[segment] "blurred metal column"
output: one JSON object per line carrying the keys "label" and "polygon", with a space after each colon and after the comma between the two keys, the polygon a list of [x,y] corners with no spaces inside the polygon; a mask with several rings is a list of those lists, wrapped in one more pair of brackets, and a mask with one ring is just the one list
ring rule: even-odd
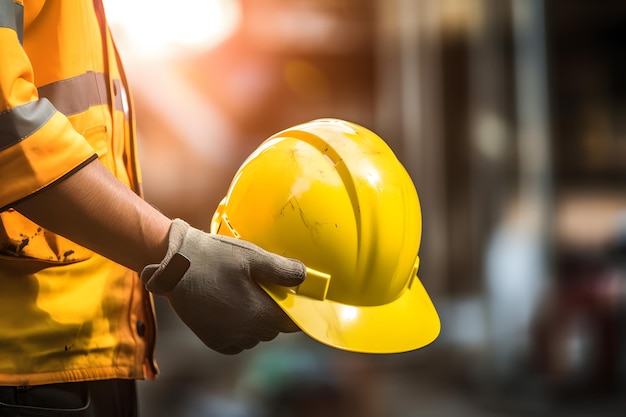
{"label": "blurred metal column", "polygon": [[[518,203],[520,222],[524,227],[524,245],[516,251],[526,253],[524,270],[529,273],[520,282],[524,283],[509,300],[500,300],[500,305],[509,305],[514,300],[518,309],[514,319],[520,329],[517,339],[522,355],[530,359],[536,342],[532,327],[538,317],[540,304],[552,280],[553,209],[552,166],[549,112],[544,5],[542,0],[512,0],[515,81],[516,131],[519,159],[519,194]],[[506,373],[507,369],[515,370],[502,361],[500,370]],[[508,337],[504,337],[500,351],[504,353]],[[500,284],[501,293],[512,293]]]}
{"label": "blurred metal column", "polygon": [[517,114],[517,130],[520,170],[520,195],[522,207],[533,219],[533,230],[536,242],[544,256],[542,267],[544,283],[550,276],[550,257],[552,238],[552,220],[553,192],[549,105],[546,50],[545,21],[544,17],[545,7],[543,0],[512,0],[513,25],[514,35],[516,100]]}
{"label": "blurred metal column", "polygon": [[485,245],[503,217],[514,176],[513,160],[515,139],[513,129],[514,106],[510,67],[511,52],[509,47],[510,35],[510,2],[501,0],[474,0],[474,6],[478,17],[474,29],[469,31],[470,41],[469,66],[470,84],[470,99],[469,110],[471,143],[471,172],[473,177],[472,210],[474,216],[472,229],[473,239],[477,247],[477,256],[484,256]]}

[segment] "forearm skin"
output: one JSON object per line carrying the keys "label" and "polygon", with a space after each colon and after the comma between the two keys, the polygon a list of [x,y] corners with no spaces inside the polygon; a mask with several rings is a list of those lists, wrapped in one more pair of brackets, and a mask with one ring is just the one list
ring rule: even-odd
{"label": "forearm skin", "polygon": [[128,188],[111,174],[99,161],[95,160],[69,177],[43,190],[32,197],[21,202],[14,207],[17,211],[48,230],[63,236],[85,247],[133,270],[140,272],[147,264],[159,262],[166,253],[168,234],[171,220]]}

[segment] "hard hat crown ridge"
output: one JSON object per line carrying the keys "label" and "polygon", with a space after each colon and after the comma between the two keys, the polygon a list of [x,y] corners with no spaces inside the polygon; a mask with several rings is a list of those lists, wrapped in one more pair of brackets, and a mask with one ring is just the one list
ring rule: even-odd
{"label": "hard hat crown ridge", "polygon": [[244,162],[235,176],[228,192],[213,217],[211,231],[246,239],[268,250],[303,261],[309,269],[305,282],[296,289],[264,288],[302,330],[320,342],[343,349],[362,352],[387,353],[412,350],[432,342],[439,333],[439,319],[430,299],[416,276],[419,263],[418,253],[421,235],[421,212],[416,190],[408,174],[387,144],[375,134],[362,126],[338,119],[319,119],[278,132],[261,144]]}

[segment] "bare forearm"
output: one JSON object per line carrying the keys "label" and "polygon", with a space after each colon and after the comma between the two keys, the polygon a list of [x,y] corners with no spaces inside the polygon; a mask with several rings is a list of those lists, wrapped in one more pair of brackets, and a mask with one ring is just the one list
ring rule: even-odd
{"label": "bare forearm", "polygon": [[162,259],[167,249],[167,237],[171,220],[142,199],[120,182],[99,161],[94,161],[66,179],[17,205],[15,209],[38,224],[48,229],[136,271],[140,271],[146,264],[158,262]]}

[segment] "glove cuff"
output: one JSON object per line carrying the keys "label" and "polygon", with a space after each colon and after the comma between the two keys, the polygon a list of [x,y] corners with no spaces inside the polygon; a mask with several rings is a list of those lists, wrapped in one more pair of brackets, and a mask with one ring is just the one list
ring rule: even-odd
{"label": "glove cuff", "polygon": [[168,249],[165,256],[159,264],[152,264],[145,266],[141,273],[140,277],[147,290],[153,293],[161,295],[165,294],[172,290],[178,283],[190,267],[190,259],[179,253],[186,235],[191,225],[180,219],[174,219],[171,224],[168,237]]}

